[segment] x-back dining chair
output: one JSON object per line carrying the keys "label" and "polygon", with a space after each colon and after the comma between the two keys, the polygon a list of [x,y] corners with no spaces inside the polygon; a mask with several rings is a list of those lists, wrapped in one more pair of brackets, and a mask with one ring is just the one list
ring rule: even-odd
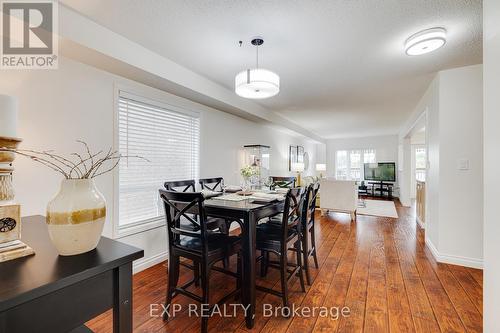
{"label": "x-back dining chair", "polygon": [[296,177],[289,177],[275,176],[271,176],[270,178],[273,185],[282,188],[294,188],[296,185]]}
{"label": "x-back dining chair", "polygon": [[318,182],[309,185],[306,190],[306,192],[302,207],[301,217],[302,225],[302,240],[303,262],[307,283],[311,286],[311,282],[308,257],[313,257],[316,269],[319,269],[316,250],[317,252],[315,236],[315,221],[316,201],[320,185]]}
{"label": "x-back dining chair", "polygon": [[199,179],[199,183],[201,186],[202,191],[207,190],[215,192],[223,192],[224,181],[223,177],[216,177],[214,178],[205,178]]}
{"label": "x-back dining chair", "polygon": [[[195,192],[195,180],[182,180],[180,181],[173,181],[165,182],[164,185],[165,189],[169,191],[184,192]],[[218,219],[212,219],[208,222],[207,229],[212,230],[219,229],[223,233],[227,234],[228,232],[226,222],[224,219],[216,218]],[[188,222],[192,224],[195,230],[199,230],[200,224],[194,220]]]}
{"label": "x-back dining chair", "polygon": [[195,192],[195,181],[193,180],[182,180],[178,181],[173,181],[165,182],[164,185],[165,189],[170,191],[185,192]]}
{"label": "x-back dining chair", "polygon": [[[256,249],[261,251],[262,255],[257,259],[261,261],[261,272],[266,271],[268,267],[277,268],[280,272],[281,292],[268,288],[257,286],[258,289],[275,295],[282,298],[284,308],[289,306],[288,293],[288,282],[294,276],[298,276],[299,278],[302,291],[305,292],[302,263],[301,216],[300,208],[304,199],[304,194],[301,188],[293,188],[288,191],[286,195],[282,217],[281,224],[265,223],[261,224],[257,227],[256,242]],[[287,257],[288,251],[296,251],[296,263],[289,263]],[[271,261],[269,257],[269,253],[274,253],[280,259],[277,261]]]}
{"label": "x-back dining chair", "polygon": [[[173,181],[165,182],[164,186],[167,191],[173,191],[183,193],[194,193],[196,189],[195,180],[182,180],[178,181]],[[207,229],[213,231],[218,230],[222,233],[227,235],[229,233],[229,229],[227,224],[225,220],[220,218],[212,218],[205,221]],[[194,214],[190,214],[192,215],[190,219],[180,219],[179,223],[183,224],[184,228],[189,228],[193,230],[193,231],[197,231],[201,229],[199,217]],[[199,268],[193,261],[193,266],[189,265],[185,263],[180,263],[184,266],[193,269],[195,280],[195,285],[198,286],[199,284]],[[227,268],[229,264],[228,259],[223,261],[224,268]]]}
{"label": "x-back dining chair", "polygon": [[[209,304],[209,279],[211,270],[217,270],[237,278],[236,289],[221,299],[215,304],[221,304],[241,291],[241,241],[240,237],[227,235],[210,231],[207,226],[210,219],[206,214],[204,204],[205,197],[199,192],[180,192],[159,190],[160,196],[164,203],[166,216],[169,252],[168,269],[168,283],[165,306],[168,309],[174,297],[179,294],[189,297],[203,304]],[[192,280],[181,286],[178,286],[179,279],[180,257],[191,259],[194,263],[193,268],[199,267],[201,283],[202,294],[200,297],[187,289],[199,278],[195,276]],[[216,262],[227,259],[234,254],[238,254],[238,264],[236,273],[213,267]],[[208,318],[215,307],[214,305],[204,311],[202,318],[201,332],[207,332]],[[180,223],[181,218],[200,223],[200,230],[194,231],[190,228],[184,228],[185,224]],[[164,312],[164,320],[169,320],[169,312]],[[192,220],[193,213],[198,217],[198,221]]]}

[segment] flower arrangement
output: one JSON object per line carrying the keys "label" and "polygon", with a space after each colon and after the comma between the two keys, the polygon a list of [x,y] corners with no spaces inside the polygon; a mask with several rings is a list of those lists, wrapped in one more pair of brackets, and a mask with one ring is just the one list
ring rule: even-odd
{"label": "flower arrangement", "polygon": [[34,161],[44,165],[49,168],[63,175],[65,179],[91,179],[112,171],[119,163],[121,158],[139,158],[148,160],[139,156],[126,156],[121,154],[117,151],[113,151],[111,147],[105,154],[102,150],[96,153],[91,151],[87,143],[81,140],[77,140],[83,147],[83,152],[72,152],[69,157],[59,154],[57,154],[50,150],[45,151],[29,150],[24,149],[0,147],[0,151],[14,153],[29,158]]}
{"label": "flower arrangement", "polygon": [[259,169],[250,165],[248,165],[241,168],[240,172],[243,178],[248,179],[251,177],[259,175]]}

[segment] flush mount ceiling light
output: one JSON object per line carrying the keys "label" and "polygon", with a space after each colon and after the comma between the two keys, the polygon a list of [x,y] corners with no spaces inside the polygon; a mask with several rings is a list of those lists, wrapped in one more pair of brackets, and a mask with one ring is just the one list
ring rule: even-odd
{"label": "flush mount ceiling light", "polygon": [[446,42],[446,30],[443,28],[432,28],[417,33],[408,38],[405,44],[405,50],[406,54],[411,56],[416,55],[422,55],[433,51],[438,49],[443,46]]}
{"label": "flush mount ceiling light", "polygon": [[279,93],[280,85],[280,79],[277,74],[269,70],[259,68],[258,49],[265,41],[261,38],[254,38],[251,42],[256,48],[256,68],[242,71],[235,76],[235,90],[236,94],[242,97],[252,99],[262,99],[271,97],[276,95]]}

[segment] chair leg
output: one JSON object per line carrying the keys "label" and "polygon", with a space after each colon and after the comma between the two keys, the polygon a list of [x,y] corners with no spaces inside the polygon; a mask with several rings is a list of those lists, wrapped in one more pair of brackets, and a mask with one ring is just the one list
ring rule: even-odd
{"label": "chair leg", "polygon": [[223,259],[223,267],[224,269],[228,269],[230,265],[229,262],[229,258],[227,257]]}
{"label": "chair leg", "polygon": [[262,257],[261,262],[260,275],[262,278],[266,276],[267,274],[267,269],[269,254],[267,251],[263,251],[262,249],[261,254]]}
{"label": "chair leg", "polygon": [[270,259],[270,252],[266,252],[265,260],[266,260],[265,273],[266,276],[268,272],[269,263]]}
{"label": "chair leg", "polygon": [[[201,266],[201,275],[202,297],[202,304],[209,304],[209,287],[210,267],[206,263],[202,263]],[[201,326],[201,331],[202,333],[206,333],[208,330],[208,321],[210,314],[211,313],[205,313],[201,312],[202,319]]]}
{"label": "chair leg", "polygon": [[280,253],[280,273],[281,287],[283,306],[285,307],[289,307],[288,296],[287,266],[287,259],[286,246],[285,249],[284,253]]}
{"label": "chair leg", "polygon": [[316,269],[319,269],[319,267],[316,250],[315,233],[314,223],[311,229],[310,228],[311,238],[311,242],[312,254],[314,261]]}
{"label": "chair leg", "polygon": [[303,263],[303,267],[305,272],[307,284],[311,286],[311,280],[310,275],[308,258],[309,254],[308,237],[307,232],[307,228],[304,228],[305,231],[302,237],[302,247]]}
{"label": "chair leg", "polygon": [[197,287],[199,287],[200,283],[200,273],[199,264],[193,260],[193,267],[194,281],[194,285]]}
{"label": "chair leg", "polygon": [[303,272],[301,249],[301,244],[302,242],[299,238],[295,244],[295,248],[297,253],[297,257],[296,263],[299,268],[298,272],[297,272],[300,282],[302,292],[304,292],[306,291],[305,286]]}
{"label": "chair leg", "polygon": [[223,223],[219,223],[219,230],[222,234],[227,235],[229,234],[230,224],[231,223],[227,221],[229,220],[225,220]]}
{"label": "chair leg", "polygon": [[243,272],[242,259],[241,252],[238,252],[237,257],[237,278],[236,287],[238,291],[239,291],[235,297],[235,299],[241,298],[242,300],[242,270]]}
{"label": "chair leg", "polygon": [[[166,296],[165,307],[168,308],[172,301],[173,296],[178,283],[179,278],[180,262],[178,256],[170,256],[168,263],[168,281],[167,292]],[[166,311],[163,315],[163,320],[169,320],[169,311]]]}

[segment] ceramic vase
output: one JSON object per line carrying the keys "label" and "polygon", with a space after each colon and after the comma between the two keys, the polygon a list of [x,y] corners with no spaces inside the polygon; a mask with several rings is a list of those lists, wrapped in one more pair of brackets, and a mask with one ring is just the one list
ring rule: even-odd
{"label": "ceramic vase", "polygon": [[64,179],[61,183],[60,190],[52,200],[48,203],[47,210],[46,220],[50,237],[59,254],[65,256],[81,254],[93,250],[97,245],[101,236],[106,216],[106,203],[104,198],[95,185],[94,180],[90,179]]}

